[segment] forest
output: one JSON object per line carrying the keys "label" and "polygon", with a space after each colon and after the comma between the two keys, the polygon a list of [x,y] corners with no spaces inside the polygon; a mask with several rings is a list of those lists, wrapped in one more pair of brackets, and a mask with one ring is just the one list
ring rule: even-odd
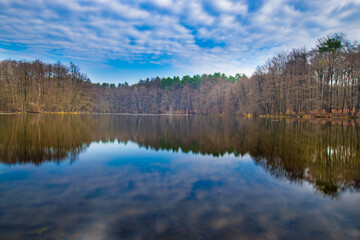
{"label": "forest", "polygon": [[117,84],[111,83],[93,83],[73,62],[68,65],[60,63],[46,63],[40,60],[26,61],[4,60],[0,62],[0,112],[72,112],[105,113],[163,114],[238,115],[250,114],[257,115],[299,115],[318,114],[331,115],[336,114],[355,117],[359,115],[360,105],[360,44],[356,42],[350,42],[341,34],[335,33],[319,39],[316,46],[309,50],[305,48],[299,48],[288,51],[282,51],[262,65],[258,67],[251,77],[241,74],[230,76],[220,73],[179,77],[157,78],[142,80],[130,86],[127,82]]}
{"label": "forest", "polygon": [[251,119],[240,117],[216,116],[212,117],[202,116],[165,116],[113,115],[103,114],[95,115],[83,114],[79,115],[31,114],[17,114],[9,116],[0,115],[0,162],[7,165],[22,164],[29,164],[40,165],[47,162],[77,161],[80,154],[88,149],[92,142],[134,143],[147,149],[188,152],[216,157],[232,154],[236,156],[243,156],[249,154],[256,165],[261,166],[266,172],[280,179],[285,179],[297,184],[309,183],[314,186],[318,193],[335,197],[346,191],[360,191],[360,130],[357,121],[340,119],[332,121],[315,119],[311,120],[281,119],[277,121],[265,118],[259,118]]}

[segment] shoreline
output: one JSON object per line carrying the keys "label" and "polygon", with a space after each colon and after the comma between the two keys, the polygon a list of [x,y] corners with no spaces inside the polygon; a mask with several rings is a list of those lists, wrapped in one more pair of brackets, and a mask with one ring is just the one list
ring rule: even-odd
{"label": "shoreline", "polygon": [[273,115],[267,114],[269,115],[259,115],[256,117],[263,118],[287,118],[296,119],[294,118],[301,119],[317,119],[321,120],[332,119],[350,119],[348,120],[354,119],[358,119],[359,117],[360,116],[355,117],[351,115],[352,116],[346,115],[340,115],[322,114],[296,114],[282,115],[284,114],[277,115]]}
{"label": "shoreline", "polygon": [[7,115],[30,114],[39,114],[74,115],[126,115],[149,116],[228,116],[237,117],[258,118],[284,119],[282,118],[290,119],[317,119],[321,120],[342,119],[346,119],[350,120],[359,118],[359,116],[354,118],[353,116],[337,114],[338,115],[326,114],[271,114],[261,115],[245,114],[239,115],[241,114],[196,114],[174,113],[116,113],[101,113],[79,112],[0,112],[0,115]]}

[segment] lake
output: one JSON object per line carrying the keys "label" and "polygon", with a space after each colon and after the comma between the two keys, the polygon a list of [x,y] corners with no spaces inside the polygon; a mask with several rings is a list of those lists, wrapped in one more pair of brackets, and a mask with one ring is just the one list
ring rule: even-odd
{"label": "lake", "polygon": [[199,116],[85,115],[16,114],[0,116],[0,239],[231,239],[360,239],[360,129],[354,121],[248,119],[241,117]]}

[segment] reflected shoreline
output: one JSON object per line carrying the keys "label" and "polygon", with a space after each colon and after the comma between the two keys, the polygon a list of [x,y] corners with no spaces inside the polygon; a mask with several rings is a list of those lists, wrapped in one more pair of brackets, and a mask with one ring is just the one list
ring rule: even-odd
{"label": "reflected shoreline", "polygon": [[321,122],[292,120],[250,119],[239,117],[179,116],[79,115],[28,115],[0,115],[0,216],[0,239],[11,239],[248,239],[358,239],[360,235],[359,223],[360,181],[359,128],[352,122]]}
{"label": "reflected shoreline", "polygon": [[60,162],[66,160],[75,161],[80,154],[86,151],[92,142],[133,142],[148,149],[200,154],[220,157],[226,154],[233,154],[237,156],[250,155],[256,165],[260,166],[274,177],[295,182],[305,181],[311,183],[322,194],[335,197],[340,193],[346,191],[360,191],[360,130],[356,123],[352,121],[300,120],[292,119],[249,119],[241,117],[213,116],[188,116],[112,115],[107,114],[95,115],[70,115],[16,114],[14,115],[0,115],[0,162],[7,165],[24,164],[40,165],[49,161]]}

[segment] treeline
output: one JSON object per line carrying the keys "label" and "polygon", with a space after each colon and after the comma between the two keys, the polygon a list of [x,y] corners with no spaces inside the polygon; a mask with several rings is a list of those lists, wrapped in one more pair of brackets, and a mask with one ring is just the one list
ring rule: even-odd
{"label": "treeline", "polygon": [[52,64],[44,63],[38,60],[32,62],[12,61],[0,61],[0,111],[12,112],[16,111],[27,112],[92,112],[115,113],[147,113],[156,114],[163,113],[202,114],[245,114],[249,113],[257,115],[272,114],[287,114],[338,113],[356,116],[360,109],[360,46],[357,42],[351,43],[340,34],[333,34],[318,40],[318,45],[313,49],[308,51],[304,48],[297,49],[287,52],[282,52],[259,67],[255,73],[249,78],[241,73],[234,76],[228,76],[220,73],[168,78],[156,78],[141,80],[135,85],[124,84],[92,83],[86,75],[80,72],[79,67],[73,64],[66,66],[60,63]]}
{"label": "treeline", "polygon": [[48,64],[37,60],[32,62],[20,61],[4,61],[0,62],[0,111],[5,111],[12,112],[16,111],[25,112],[42,112],[46,111],[51,112],[70,112],[87,111],[91,110],[94,99],[91,89],[93,86],[87,76],[79,71],[79,67],[71,62],[69,66],[64,65],[59,62],[55,64]]}
{"label": "treeline", "polygon": [[356,42],[352,43],[343,38],[342,34],[334,34],[318,40],[318,44],[315,49],[307,52],[305,48],[295,49],[290,52],[282,52],[266,62],[263,66],[259,67],[250,80],[250,102],[251,106],[248,111],[261,114],[285,114],[289,112],[300,114],[298,113],[325,112],[331,115],[334,111],[356,116],[359,111],[360,103],[360,45]]}
{"label": "treeline", "polygon": [[246,76],[242,74],[238,74],[234,77],[219,73],[207,75],[199,75],[179,77],[167,78],[161,78],[157,77],[152,79],[141,80],[136,84],[130,86],[127,84],[120,84],[117,88],[108,84],[97,85],[93,90],[97,98],[97,105],[92,111],[99,112],[136,113],[142,113],[157,114],[161,113],[178,114],[217,114],[221,113],[234,114],[239,112],[238,89],[234,88],[234,83],[247,80]]}
{"label": "treeline", "polygon": [[232,87],[236,81],[248,79],[245,75],[238,74],[234,77],[219,73],[207,75],[201,75],[167,78],[158,78],[142,80],[131,86],[125,82],[124,84],[92,83],[88,77],[79,71],[79,67],[71,62],[68,66],[59,62],[55,64],[50,64],[37,60],[32,62],[7,60],[0,62],[0,111],[11,112],[93,112],[116,113],[189,113],[195,114],[224,113],[237,113],[238,106],[236,92]]}

